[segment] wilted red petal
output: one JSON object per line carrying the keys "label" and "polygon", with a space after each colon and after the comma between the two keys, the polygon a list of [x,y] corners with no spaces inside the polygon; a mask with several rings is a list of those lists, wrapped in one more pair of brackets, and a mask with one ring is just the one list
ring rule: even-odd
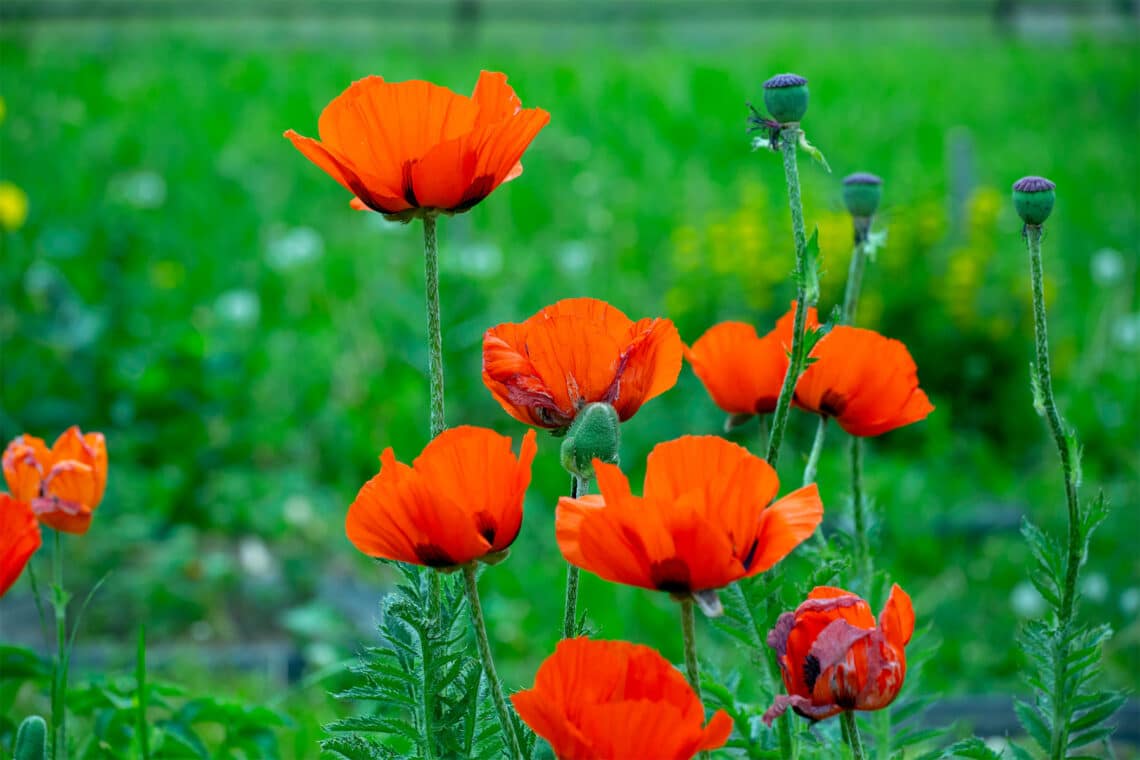
{"label": "wilted red petal", "polygon": [[20,501],[6,493],[0,493],[0,596],[3,596],[16,581],[32,556],[42,543],[40,528],[34,512],[28,503]]}

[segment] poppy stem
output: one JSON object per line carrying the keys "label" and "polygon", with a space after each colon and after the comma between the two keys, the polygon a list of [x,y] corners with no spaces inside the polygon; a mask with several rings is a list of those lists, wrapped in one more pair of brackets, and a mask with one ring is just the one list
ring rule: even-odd
{"label": "poppy stem", "polygon": [[866,230],[860,227],[860,220],[856,219],[856,236],[861,238],[854,246],[849,267],[842,312],[842,318],[843,324],[850,325],[854,324],[861,289],[867,249],[866,238],[867,234]]}
{"label": "poppy stem", "polygon": [[805,339],[809,270],[807,241],[800,190],[797,160],[797,149],[800,132],[798,126],[785,126],[780,133],[783,162],[793,225],[796,256],[796,304],[794,312],[791,354],[788,369],[784,377],[773,415],[766,460],[775,468],[786,427],[795,386],[803,368],[803,350]]}
{"label": "poppy stem", "polygon": [[[578,635],[577,614],[577,606],[580,572],[579,568],[572,564],[568,564],[567,582],[565,596],[562,638],[572,638]],[[577,498],[585,493],[589,486],[589,480],[572,473],[570,498]]]}
{"label": "poppy stem", "polygon": [[[1041,245],[1043,230],[1040,224],[1026,224],[1025,235],[1030,259],[1035,330],[1034,401],[1038,413],[1045,417],[1058,451],[1062,466],[1068,515],[1068,542],[1064,584],[1058,618],[1059,642],[1067,641],[1073,616],[1079,570],[1082,559],[1084,538],[1082,532],[1077,487],[1079,463],[1075,462],[1076,440],[1066,431],[1066,424],[1058,412],[1052,386],[1044,293]],[[1068,667],[1069,658],[1067,653],[1056,658],[1054,691],[1052,695],[1054,714],[1050,758],[1061,758],[1065,756],[1069,736],[1067,711],[1071,709],[1064,696],[1069,678]],[[1056,646],[1068,648],[1064,642]]]}
{"label": "poppy stem", "polygon": [[817,468],[826,435],[827,423],[828,418],[824,415],[820,415],[819,422],[816,431],[814,441],[804,470],[803,481],[804,486],[810,485],[816,481]]}
{"label": "poppy stem", "polygon": [[444,413],[444,385],[439,290],[437,223],[436,216],[427,213],[423,218],[425,261],[425,274],[429,361],[430,393],[430,414],[431,438],[436,437],[445,428]]}
{"label": "poppy stem", "polygon": [[854,760],[864,760],[864,754],[860,734],[855,716],[854,711],[850,710],[846,710],[842,712],[841,723],[844,738],[851,750]]}
{"label": "poppy stem", "polygon": [[868,518],[862,483],[862,439],[857,436],[851,436],[850,445],[852,504],[854,527],[856,575],[863,587],[861,591],[869,594],[871,582],[871,561],[868,537]]}
{"label": "poppy stem", "polygon": [[499,717],[506,744],[511,756],[517,760],[524,759],[511,717],[494,664],[482,608],[478,593],[476,577],[476,563],[470,563],[463,567],[466,594],[470,609],[481,659]]}
{"label": "poppy stem", "polygon": [[63,586],[63,557],[61,543],[61,531],[55,529],[53,547],[53,589],[52,602],[55,613],[57,641],[57,655],[53,677],[51,694],[52,714],[52,736],[51,740],[53,760],[67,760],[66,720],[67,658],[66,609],[68,598]]}
{"label": "poppy stem", "polygon": [[[682,629],[686,670],[688,680],[697,697],[703,702],[700,681],[700,674],[696,643],[694,601],[690,596],[680,600]],[[699,756],[703,760],[707,760],[710,756],[708,752],[701,752]]]}

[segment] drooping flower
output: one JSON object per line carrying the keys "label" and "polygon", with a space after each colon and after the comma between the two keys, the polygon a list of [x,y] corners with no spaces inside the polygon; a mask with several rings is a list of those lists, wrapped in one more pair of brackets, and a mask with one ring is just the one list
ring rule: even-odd
{"label": "drooping flower", "polygon": [[924,419],[934,408],[924,391],[919,387],[915,362],[903,344],[871,330],[838,325],[820,340],[809,356],[815,360],[798,380],[794,397],[795,404],[804,410],[834,418],[845,431],[854,436],[877,436],[894,429]]}
{"label": "drooping flower", "polygon": [[717,711],[706,724],[702,702],[679,671],[652,648],[631,643],[574,638],[561,641],[537,671],[534,688],[515,693],[511,698],[520,717],[540,736],[547,740],[560,760],[690,760],[697,752],[719,748],[727,741],[732,729],[732,720],[724,710]]}
{"label": "drooping flower", "polygon": [[648,457],[643,497],[632,496],[628,480],[618,467],[594,461],[600,493],[575,499],[564,497],[559,500],[556,518],[557,541],[566,560],[609,581],[683,595],[721,588],[739,579],[770,569],[816,530],[824,512],[815,484],[804,487],[771,504],[780,487],[776,473],[767,463],[736,444],[715,436],[687,436],[656,446]]}
{"label": "drooping flower", "polygon": [[669,319],[647,318],[634,322],[610,304],[593,298],[572,298],[548,306],[524,322],[501,324],[486,331],[483,342],[483,381],[499,403],[514,419],[539,427],[557,429],[568,426],[582,407],[591,402],[607,402],[615,408],[621,421],[631,418],[644,403],[673,387],[681,370],[682,346],[677,330]]}
{"label": "drooping flower", "polygon": [[387,82],[375,75],[356,81],[324,109],[318,123],[320,141],[289,131],[284,133],[303,154],[354,195],[353,208],[373,210],[402,221],[430,212],[457,213],[471,209],[502,183],[522,174],[520,158],[538,132],[549,122],[549,113],[539,108],[524,109],[503,73],[482,71],[470,98],[426,81]]}
{"label": "drooping flower", "polygon": [[[775,410],[780,390],[789,364],[794,316],[794,302],[792,309],[779,319],[774,329],[761,338],[751,324],[730,321],[717,324],[704,333],[691,347],[684,350],[685,356],[717,407],[732,415],[767,414]],[[810,331],[820,327],[815,307],[807,309],[806,326]]]}
{"label": "drooping flower", "polygon": [[6,493],[0,493],[0,596],[3,596],[19,577],[31,557],[42,544],[41,531],[35,514],[30,504],[20,501]]}
{"label": "drooping flower", "polygon": [[913,634],[915,618],[910,598],[896,583],[876,623],[866,602],[855,594],[834,587],[818,586],[795,611],[782,613],[767,638],[767,644],[775,650],[788,695],[778,695],[763,719],[769,725],[790,706],[800,715],[815,720],[821,720],[847,710],[877,710],[888,706],[898,694],[906,675],[905,647]]}
{"label": "drooping flower", "polygon": [[371,556],[437,568],[455,567],[479,559],[490,561],[500,558],[516,538],[521,525],[524,495],[531,479],[531,464],[537,450],[534,431],[527,431],[517,458],[511,450],[511,439],[486,428],[462,426],[445,430],[431,441],[410,467],[397,461],[391,447],[381,454],[381,471],[363,486],[347,512],[346,535],[358,550]]}
{"label": "drooping flower", "polygon": [[49,451],[43,439],[24,434],[16,438],[8,444],[2,459],[3,471],[9,488],[16,499],[30,504],[40,522],[62,532],[81,534],[88,532],[93,514],[103,497],[106,484],[108,461],[104,436],[100,433],[83,434],[77,426],[72,426],[59,436]]}

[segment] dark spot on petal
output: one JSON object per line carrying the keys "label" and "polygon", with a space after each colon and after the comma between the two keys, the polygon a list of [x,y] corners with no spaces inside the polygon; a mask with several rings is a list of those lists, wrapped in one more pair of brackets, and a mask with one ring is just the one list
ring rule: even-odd
{"label": "dark spot on petal", "polygon": [[413,187],[411,171],[415,161],[406,161],[402,167],[402,186],[404,194],[404,199],[413,207],[419,207]]}
{"label": "dark spot on petal", "polygon": [[836,694],[835,701],[836,705],[846,710],[851,710],[855,708],[856,704],[856,695],[852,694],[841,694]]}
{"label": "dark spot on petal", "polygon": [[686,562],[676,557],[666,560],[653,563],[650,570],[651,579],[655,587],[659,590],[676,593],[691,592],[690,579],[690,572]]}
{"label": "dark spot on petal", "polygon": [[820,403],[819,410],[824,414],[830,417],[837,417],[841,416],[847,405],[847,399],[842,395],[831,390],[824,393]]}
{"label": "dark spot on petal", "polygon": [[481,536],[485,538],[489,544],[494,545],[495,537],[497,529],[497,525],[493,517],[486,512],[481,512],[475,517],[476,529]]}
{"label": "dark spot on petal", "polygon": [[745,556],[741,561],[745,570],[749,570],[755,556],[758,546],[758,537],[753,542]]}
{"label": "dark spot on petal", "polygon": [[435,568],[449,567],[458,564],[443,549],[434,544],[419,544],[414,547],[414,551],[417,558],[423,565]]}
{"label": "dark spot on petal", "polygon": [[493,190],[494,184],[494,175],[482,175],[473,179],[470,186],[459,203],[452,211],[461,212],[468,210],[479,203]]}
{"label": "dark spot on petal", "polygon": [[821,664],[818,658],[814,655],[809,654],[805,659],[803,666],[803,673],[806,686],[809,691],[813,690],[816,682],[821,672]]}

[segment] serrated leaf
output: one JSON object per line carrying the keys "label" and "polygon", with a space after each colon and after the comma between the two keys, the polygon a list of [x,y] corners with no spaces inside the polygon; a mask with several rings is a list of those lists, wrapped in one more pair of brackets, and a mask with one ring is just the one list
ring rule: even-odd
{"label": "serrated leaf", "polygon": [[963,758],[967,760],[1001,760],[1002,755],[989,748],[981,738],[974,737],[956,743],[946,749],[940,756],[945,758]]}
{"label": "serrated leaf", "polygon": [[1049,751],[1051,730],[1042,717],[1038,712],[1037,708],[1021,700],[1015,700],[1014,708],[1020,722],[1027,732],[1044,750]]}

